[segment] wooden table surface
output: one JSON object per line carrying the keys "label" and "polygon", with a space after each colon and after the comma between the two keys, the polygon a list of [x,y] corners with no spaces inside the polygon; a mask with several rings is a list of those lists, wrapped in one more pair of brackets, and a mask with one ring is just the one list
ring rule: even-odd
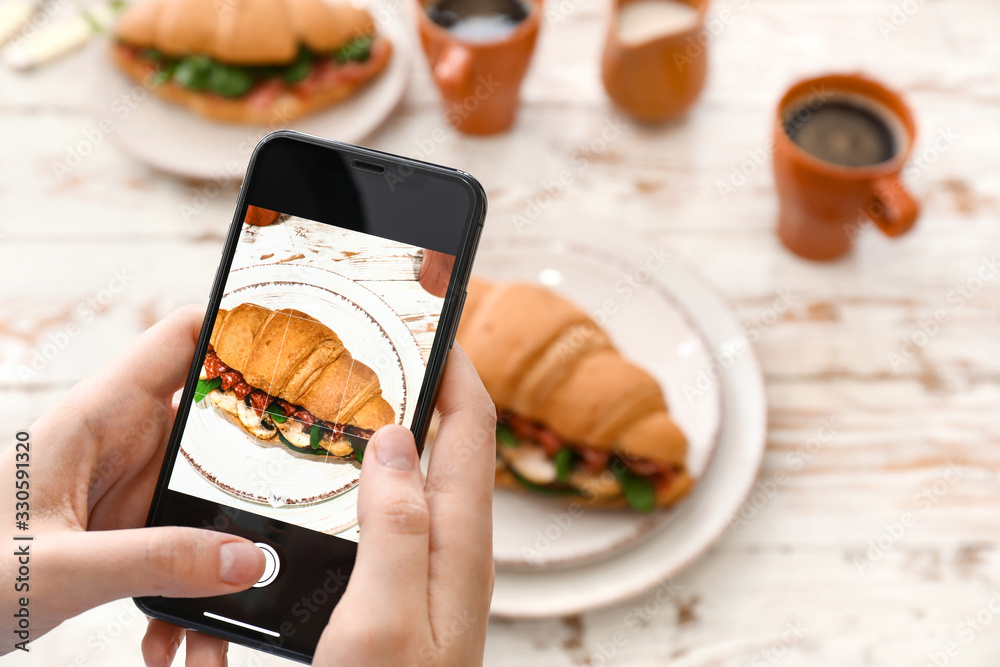
{"label": "wooden table surface", "polygon": [[[446,129],[423,61],[418,59],[405,102],[365,144],[466,169],[484,182],[491,202],[486,235],[511,232],[517,218],[531,213],[534,229],[599,241],[602,235],[627,234],[668,247],[697,266],[726,293],[748,326],[756,327],[770,406],[767,454],[755,492],[740,521],[706,554],[677,577],[667,603],[643,598],[581,616],[529,622],[495,621],[490,626],[486,665],[530,667],[685,665],[1000,665],[1000,323],[1000,76],[1000,4],[993,0],[716,0],[712,8],[711,75],[704,97],[687,120],[661,128],[638,127],[610,106],[599,83],[598,66],[607,0],[551,0],[517,126],[501,138],[470,139]],[[203,184],[165,176],[127,158],[94,129],[85,59],[71,58],[26,76],[0,70],[0,299],[0,417],[10,442],[74,382],[103,364],[138,333],[182,303],[205,301],[237,190],[230,184],[213,197]],[[794,79],[823,72],[861,70],[901,90],[915,109],[921,133],[906,180],[923,205],[923,215],[912,234],[895,242],[867,229],[851,258],[825,265],[803,262],[782,249],[774,234],[776,203],[765,146],[775,101]],[[82,615],[37,641],[30,655],[7,656],[4,665],[137,665],[143,618],[129,601],[121,601]],[[73,147],[90,141],[92,150],[60,181],[54,169]],[[549,202],[545,187],[568,168],[573,182]],[[236,648],[230,665],[278,664]],[[772,305],[783,297],[792,305],[776,317]]]}

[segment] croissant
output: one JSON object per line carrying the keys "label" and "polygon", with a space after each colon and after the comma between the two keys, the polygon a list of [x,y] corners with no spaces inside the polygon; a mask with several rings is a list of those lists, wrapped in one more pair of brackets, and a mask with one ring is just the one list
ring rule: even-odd
{"label": "croissant", "polygon": [[340,101],[383,70],[393,52],[390,40],[376,34],[376,23],[367,11],[342,1],[332,5],[320,0],[147,0],[129,4],[117,21],[112,56],[125,73],[144,86],[155,80],[154,93],[213,120],[263,124],[289,121]]}
{"label": "croissant", "polygon": [[575,305],[545,288],[528,284],[494,284],[474,277],[470,282],[457,338],[477,369],[498,410],[496,483],[578,498],[595,505],[616,506],[627,504],[640,512],[671,505],[692,489],[693,481],[686,468],[686,438],[671,418],[660,386],[650,374],[624,358],[593,319]]}
{"label": "croissant", "polygon": [[371,368],[354,359],[334,331],[308,314],[292,309],[275,310],[246,302],[230,310],[219,309],[200,379],[206,382],[218,381],[203,393],[239,426],[254,437],[266,440],[278,438],[292,450],[308,449],[307,453],[320,452],[320,448],[340,457],[350,456],[381,426],[395,422],[394,410],[383,397],[378,376]]}

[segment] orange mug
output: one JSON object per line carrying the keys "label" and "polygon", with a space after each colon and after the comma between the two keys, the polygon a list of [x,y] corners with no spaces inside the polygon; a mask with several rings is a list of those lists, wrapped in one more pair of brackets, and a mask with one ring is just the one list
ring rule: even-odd
{"label": "orange mug", "polygon": [[[786,92],[778,106],[775,119],[773,168],[780,204],[778,235],[785,246],[797,255],[814,260],[832,260],[850,251],[859,230],[870,221],[890,237],[902,235],[912,228],[919,214],[919,205],[907,191],[900,178],[900,174],[912,151],[916,134],[915,122],[911,111],[899,95],[867,77],[855,74],[825,76],[801,81]],[[830,100],[835,100],[864,109],[884,123],[893,137],[894,151],[887,160],[863,166],[846,166],[821,159],[806,151],[789,136],[787,126],[802,127],[809,122],[810,115]]]}
{"label": "orange mug", "polygon": [[[602,58],[602,81],[608,95],[615,104],[639,120],[653,122],[673,120],[684,114],[696,101],[703,90],[707,74],[708,54],[703,24],[710,0],[613,0],[612,14]],[[623,12],[633,13],[624,17]]]}
{"label": "orange mug", "polygon": [[446,118],[451,126],[462,132],[479,135],[495,134],[506,130],[513,124],[520,101],[520,87],[532,57],[540,24],[541,0],[523,0],[528,16],[522,20],[504,37],[488,41],[471,41],[458,38],[428,16],[427,10],[436,3],[432,0],[418,0],[418,20],[421,42],[429,63],[434,80],[441,94]]}

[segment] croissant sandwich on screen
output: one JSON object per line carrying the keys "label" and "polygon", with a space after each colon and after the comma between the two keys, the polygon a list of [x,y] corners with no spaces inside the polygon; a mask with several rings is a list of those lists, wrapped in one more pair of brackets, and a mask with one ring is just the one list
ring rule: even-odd
{"label": "croissant sandwich on screen", "polygon": [[628,506],[640,512],[674,504],[694,486],[686,467],[686,437],[672,420],[659,384],[650,374],[622,357],[605,333],[584,311],[549,290],[530,284],[495,284],[472,278],[458,332],[459,341],[477,369],[498,410],[496,484],[578,499],[597,506]]}
{"label": "croissant sandwich on screen", "polygon": [[377,429],[396,420],[394,410],[383,397],[378,376],[371,368],[354,359],[334,331],[309,315],[293,309],[272,310],[252,303],[244,303],[230,310],[219,309],[195,397],[197,403],[207,398],[235,424],[253,437],[263,440],[278,440],[288,448],[301,453],[362,458],[364,445]]}
{"label": "croissant sandwich on screen", "polygon": [[342,0],[337,5],[318,0],[141,0],[126,7],[116,25],[112,58],[126,74],[161,97],[216,121],[265,125],[286,123],[344,100],[387,67],[393,48],[388,39],[377,33],[371,14]]}

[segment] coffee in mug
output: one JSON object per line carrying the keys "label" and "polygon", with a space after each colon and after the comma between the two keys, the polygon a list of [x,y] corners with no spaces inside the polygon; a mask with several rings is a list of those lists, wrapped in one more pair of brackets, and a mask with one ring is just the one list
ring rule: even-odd
{"label": "coffee in mug", "polygon": [[778,103],[773,128],[773,168],[780,205],[777,231],[784,245],[799,256],[814,260],[831,260],[849,252],[861,227],[871,223],[892,238],[909,232],[919,215],[919,204],[906,189],[900,175],[912,150],[917,128],[912,113],[899,94],[860,74],[831,74],[794,83]]}
{"label": "coffee in mug", "polygon": [[487,135],[507,130],[514,121],[519,104],[519,91],[531,59],[539,30],[542,0],[415,0],[420,10],[417,16],[420,38],[435,83],[440,91],[446,119],[455,128],[468,134]]}
{"label": "coffee in mug", "polygon": [[893,126],[898,124],[887,111],[877,108],[876,104],[867,100],[853,100],[849,98],[833,98],[823,102],[817,106],[803,105],[789,113],[784,122],[786,133],[797,145],[812,156],[829,163],[849,167],[865,167],[889,161],[901,150],[905,141],[902,130]]}
{"label": "coffee in mug", "polygon": [[506,39],[530,14],[530,8],[518,0],[440,0],[427,8],[428,17],[435,23],[451,32],[455,38],[470,42],[487,42]]}

